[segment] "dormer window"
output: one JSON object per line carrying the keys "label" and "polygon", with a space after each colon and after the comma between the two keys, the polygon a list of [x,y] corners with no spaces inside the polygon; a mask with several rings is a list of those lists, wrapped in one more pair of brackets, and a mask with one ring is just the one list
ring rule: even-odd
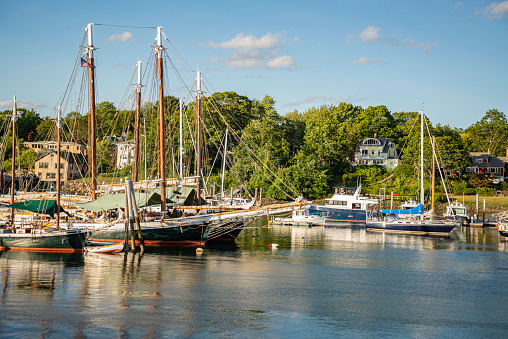
{"label": "dormer window", "polygon": [[380,146],[381,144],[379,140],[372,138],[368,138],[363,141],[363,145],[371,145]]}

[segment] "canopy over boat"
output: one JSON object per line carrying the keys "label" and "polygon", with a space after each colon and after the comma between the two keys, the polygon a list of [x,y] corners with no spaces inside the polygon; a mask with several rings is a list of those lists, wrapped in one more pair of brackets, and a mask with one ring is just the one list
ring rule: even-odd
{"label": "canopy over boat", "polygon": [[[48,214],[53,219],[56,211],[56,200],[49,200],[43,199],[41,200],[29,200],[8,205],[4,207],[11,208],[29,211],[37,213],[41,213]],[[64,209],[60,205],[60,212],[65,213],[70,216]]]}
{"label": "canopy over boat", "polygon": [[[76,204],[78,206],[94,212],[100,212],[120,208],[125,208],[125,193],[116,193],[114,194],[106,194],[95,200],[86,203]],[[185,187],[179,187],[173,190],[169,189],[166,190],[166,203],[173,205],[190,205],[195,195],[195,191],[193,188]],[[135,191],[135,197],[136,205],[139,207],[160,205],[161,201],[160,188],[148,191]]]}
{"label": "canopy over boat", "polygon": [[423,214],[424,208],[423,204],[418,204],[418,205],[410,209],[404,209],[398,210],[400,209],[390,210],[382,210],[382,213],[385,214],[389,214],[393,215],[402,214],[406,215],[413,214]]}

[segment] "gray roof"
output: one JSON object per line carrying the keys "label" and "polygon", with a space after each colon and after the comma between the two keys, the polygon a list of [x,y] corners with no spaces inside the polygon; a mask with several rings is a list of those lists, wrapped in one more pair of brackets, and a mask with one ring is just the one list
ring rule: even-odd
{"label": "gray roof", "polygon": [[[470,152],[470,154],[472,158],[472,163],[469,164],[468,167],[487,168],[493,168],[504,167],[505,165],[505,157],[491,157],[489,153],[485,152]],[[487,159],[487,162],[478,162],[479,159]]]}

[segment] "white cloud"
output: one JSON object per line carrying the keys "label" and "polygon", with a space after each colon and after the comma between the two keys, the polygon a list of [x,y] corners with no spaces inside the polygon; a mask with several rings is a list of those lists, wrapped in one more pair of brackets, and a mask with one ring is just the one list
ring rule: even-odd
{"label": "white cloud", "polygon": [[[23,101],[17,101],[17,108],[34,109],[36,108],[46,106],[42,103],[35,103]],[[12,100],[8,100],[6,101],[0,101],[0,109],[3,110],[11,110],[12,112],[13,104]]]}
{"label": "white cloud", "polygon": [[[381,28],[372,26],[369,26],[360,33],[356,35],[354,34],[349,34],[346,38],[346,42],[348,43],[357,38],[361,39],[362,43],[369,43],[378,41],[382,40],[387,46],[396,47],[400,45],[399,41],[395,39],[379,34]],[[432,48],[438,45],[438,42],[429,43],[421,42],[416,41],[411,39],[402,39],[403,46],[409,48],[421,48],[425,54],[427,52]],[[355,61],[355,63],[362,64],[372,62],[382,62],[382,60],[370,60],[362,58]]]}
{"label": "white cloud", "polygon": [[[281,55],[279,48],[286,44],[286,40],[278,34],[269,33],[259,38],[241,33],[231,40],[219,43],[209,42],[208,46],[212,48],[233,50],[233,53],[226,57],[223,62],[227,67],[244,69],[263,68],[275,70],[278,69],[291,69],[296,68],[295,61],[293,57],[286,55]],[[221,59],[214,57],[211,61],[220,61]],[[292,41],[298,41],[297,37]]]}
{"label": "white cloud", "polygon": [[235,50],[239,49],[244,50],[269,49],[277,47],[283,45],[286,41],[277,34],[273,34],[269,33],[264,36],[260,38],[256,38],[252,35],[247,35],[247,36],[241,33],[234,38],[228,41],[220,43],[214,43],[210,42],[209,46],[213,48],[224,49],[231,49]]}
{"label": "white cloud", "polygon": [[279,56],[274,58],[267,61],[266,66],[267,68],[272,69],[289,69],[294,68],[295,64],[295,61],[293,57],[287,56]]}
{"label": "white cloud", "polygon": [[489,19],[497,19],[501,18],[506,15],[508,15],[508,0],[507,1],[499,2],[495,2],[491,4],[485,8],[475,11],[475,14],[478,15],[482,14],[484,15]]}
{"label": "white cloud", "polygon": [[438,42],[428,43],[415,41],[415,40],[408,39],[404,39],[403,42],[404,42],[404,46],[410,48],[420,48],[422,49],[424,53],[426,53],[432,48],[438,45]]}
{"label": "white cloud", "polygon": [[125,32],[121,34],[114,34],[110,36],[107,40],[107,43],[122,43],[133,38],[133,34],[129,32]]}
{"label": "white cloud", "polygon": [[366,28],[359,34],[359,36],[364,43],[375,42],[375,41],[385,39],[385,37],[384,36],[379,34],[378,32],[379,32],[381,28],[373,27],[375,26],[371,26]]}
{"label": "white cloud", "polygon": [[362,57],[354,61],[355,64],[367,64],[371,63],[384,62],[383,60],[379,59],[371,59],[366,57]]}
{"label": "white cloud", "polygon": [[460,7],[464,5],[464,3],[462,2],[457,2],[459,3],[455,3],[454,8],[454,9],[458,9]]}

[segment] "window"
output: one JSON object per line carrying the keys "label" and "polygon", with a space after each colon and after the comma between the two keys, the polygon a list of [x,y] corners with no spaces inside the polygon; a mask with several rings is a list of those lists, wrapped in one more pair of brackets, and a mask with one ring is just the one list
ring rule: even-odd
{"label": "window", "polygon": [[46,178],[51,179],[55,178],[56,177],[56,173],[48,173],[50,172],[46,173]]}
{"label": "window", "polygon": [[41,162],[40,164],[39,162],[39,168],[47,168],[49,167],[49,163],[45,163]]}
{"label": "window", "polygon": [[371,138],[369,138],[363,141],[363,145],[376,145],[380,146],[381,144],[379,140]]}
{"label": "window", "polygon": [[333,201],[332,204],[335,205],[347,205],[347,201]]}

